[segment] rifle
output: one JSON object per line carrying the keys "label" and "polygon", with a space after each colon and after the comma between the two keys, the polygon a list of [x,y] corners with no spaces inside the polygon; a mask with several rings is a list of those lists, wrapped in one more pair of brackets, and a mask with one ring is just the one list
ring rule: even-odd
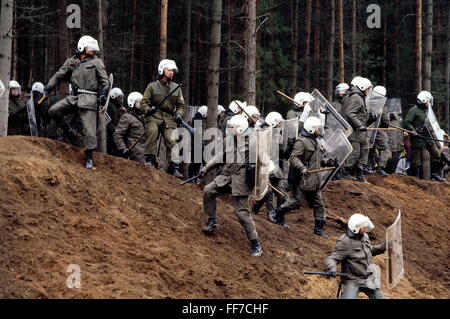
{"label": "rifle", "polygon": [[[307,271],[302,272],[305,274],[314,275],[318,275],[330,277],[334,277],[331,275],[331,272],[323,272]],[[336,275],[335,277],[349,277],[350,275],[351,274],[343,273],[336,273]]]}

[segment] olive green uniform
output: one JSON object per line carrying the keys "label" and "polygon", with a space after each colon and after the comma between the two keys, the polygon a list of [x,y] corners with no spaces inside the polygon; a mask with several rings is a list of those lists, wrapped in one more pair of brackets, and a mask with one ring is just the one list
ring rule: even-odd
{"label": "olive green uniform", "polygon": [[[422,149],[425,148],[429,151],[430,155],[432,170],[438,170],[440,165],[440,152],[437,147],[435,141],[419,138],[414,136],[410,136],[411,143],[412,147],[412,163],[416,168],[422,165],[421,155],[422,153]],[[404,120],[403,124],[405,128],[412,131],[425,128],[425,124],[427,117],[428,111],[423,105],[419,105],[413,107],[409,109]]]}
{"label": "olive green uniform", "polygon": [[[116,146],[120,153],[123,153],[126,149],[130,149],[135,143],[145,132],[145,127],[143,114],[138,110],[133,109],[123,114],[120,119],[118,123],[113,136]],[[143,163],[144,162],[145,140],[145,135],[134,147],[131,151],[132,151],[130,158],[132,160]]]}
{"label": "olive green uniform", "polygon": [[[228,163],[224,164],[220,173],[213,181],[206,185],[203,191],[203,208],[205,216],[209,219],[216,219],[216,197],[224,194],[231,193],[234,208],[239,221],[243,227],[249,240],[256,240],[258,237],[254,222],[248,208],[250,196],[253,188],[248,185],[246,178],[246,165],[249,159],[249,141],[247,136],[245,143],[236,143],[235,138],[245,138],[243,137],[226,136],[227,139],[234,139],[235,146],[234,151],[235,158],[237,158],[237,153],[242,154],[245,152],[246,163]],[[210,168],[215,165],[215,158],[205,165]],[[241,149],[245,146],[245,150]]]}
{"label": "olive green uniform", "polygon": [[[173,118],[177,113],[183,117],[186,111],[186,107],[181,88],[176,91],[160,106],[156,112],[150,115],[146,116],[145,121],[147,136],[145,151],[145,156],[152,155],[156,157],[157,153],[157,141],[160,131],[163,135],[165,143],[168,161],[172,163],[172,150],[176,143],[176,139],[172,136],[177,128],[177,124]],[[144,93],[141,107],[145,112],[149,111],[151,106],[156,106],[178,85],[171,81],[167,83],[160,80],[158,80],[148,85]]]}
{"label": "olive green uniform", "polygon": [[349,277],[343,277],[342,280],[344,287],[341,299],[353,299],[357,298],[359,291],[366,293],[370,299],[383,299],[384,297],[376,283],[375,274],[369,266],[373,264],[372,257],[385,252],[387,244],[383,243],[375,246],[371,245],[367,234],[360,235],[355,234],[347,228],[347,233],[341,236],[336,243],[336,247],[332,254],[325,260],[325,266],[327,271],[333,272],[337,272],[337,264],[341,262],[342,268],[342,272],[349,274]]}
{"label": "olive green uniform", "polygon": [[[81,61],[80,56],[76,55],[66,60],[61,68],[55,74],[47,84],[54,88],[61,80],[69,79],[74,89],[74,95],[69,95],[51,107],[49,111],[50,117],[55,119],[58,124],[63,123],[65,115],[78,112],[78,116],[81,126],[81,134],[83,138],[83,145],[86,150],[95,150],[97,146],[96,129],[97,131],[97,95],[100,90],[109,88],[110,84],[108,78],[103,62],[97,56],[88,56]],[[89,92],[82,92],[83,90]]]}
{"label": "olive green uniform", "polygon": [[24,101],[20,100],[20,97],[13,97],[10,95],[9,103],[9,107],[8,128],[7,135],[25,135],[29,136],[30,134],[27,111],[26,105]]}

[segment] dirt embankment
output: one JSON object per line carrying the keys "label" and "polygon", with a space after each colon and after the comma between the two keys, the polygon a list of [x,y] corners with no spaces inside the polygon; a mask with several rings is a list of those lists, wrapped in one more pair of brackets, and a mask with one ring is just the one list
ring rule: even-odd
{"label": "dirt embankment", "polygon": [[[96,170],[88,171],[83,168],[83,155],[80,149],[54,141],[27,137],[0,137],[0,146],[0,298],[334,298],[337,290],[337,280],[302,275],[303,270],[321,270],[324,258],[333,250],[336,240],[343,232],[342,226],[330,219],[327,226],[328,240],[312,235],[313,221],[311,209],[303,208],[286,216],[291,229],[286,230],[267,221],[264,211],[254,218],[264,251],[262,258],[250,258],[249,244],[228,200],[220,200],[218,205],[219,233],[213,237],[205,237],[200,230],[204,223],[201,190],[195,185],[180,186],[178,180],[166,174],[133,162],[95,153]],[[450,183],[437,183],[404,176],[392,176],[387,178],[369,177],[371,185],[347,181],[332,182],[324,195],[329,213],[348,218],[355,212],[368,214],[376,226],[372,235],[374,244],[384,240],[385,229],[394,221],[399,209],[403,212],[402,224],[405,266],[405,276],[393,290],[383,290],[391,298],[450,298],[449,273]],[[66,282],[70,273],[66,271],[69,264],[79,265],[81,272],[81,289],[68,289]],[[385,256],[374,258],[385,273]]]}

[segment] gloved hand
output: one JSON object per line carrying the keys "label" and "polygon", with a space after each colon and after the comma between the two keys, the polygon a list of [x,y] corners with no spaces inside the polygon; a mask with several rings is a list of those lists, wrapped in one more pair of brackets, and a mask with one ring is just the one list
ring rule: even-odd
{"label": "gloved hand", "polygon": [[149,110],[147,111],[146,115],[150,115],[154,114],[157,110],[156,106],[152,106],[154,105],[150,106]]}
{"label": "gloved hand", "polygon": [[47,84],[48,85],[45,85],[44,89],[44,93],[46,96],[50,95],[51,91],[52,93],[53,87]]}
{"label": "gloved hand", "polygon": [[104,106],[105,105],[107,100],[107,96],[103,95],[100,95],[98,99],[98,103],[102,106]]}
{"label": "gloved hand", "polygon": [[182,117],[181,115],[177,113],[178,114],[175,114],[173,118],[175,121],[176,122],[178,123],[182,121]]}
{"label": "gloved hand", "polygon": [[329,271],[328,273],[330,277],[336,277],[337,276],[337,272],[335,271]]}
{"label": "gloved hand", "polygon": [[363,132],[367,132],[367,127],[365,126],[360,126],[358,129],[358,131]]}
{"label": "gloved hand", "polygon": [[206,166],[205,166],[200,170],[199,175],[199,177],[202,178],[204,177],[207,171],[208,170]]}
{"label": "gloved hand", "polygon": [[422,135],[422,130],[420,129],[414,129],[412,135],[413,136],[417,137]]}
{"label": "gloved hand", "polygon": [[292,145],[292,147],[295,143],[296,139],[294,138],[288,138],[287,141],[287,145]]}
{"label": "gloved hand", "polygon": [[377,116],[372,113],[369,113],[368,116],[367,125],[369,125],[377,121]]}
{"label": "gloved hand", "polygon": [[305,178],[308,174],[308,170],[305,166],[300,172],[303,178]]}
{"label": "gloved hand", "polygon": [[336,158],[334,159],[328,159],[326,163],[326,166],[329,167],[337,167],[339,166],[338,159]]}
{"label": "gloved hand", "polygon": [[124,158],[128,158],[132,153],[132,151],[128,149],[125,149],[123,152],[123,156]]}
{"label": "gloved hand", "polygon": [[396,121],[397,119],[396,115],[394,113],[390,113],[389,117],[390,121]]}

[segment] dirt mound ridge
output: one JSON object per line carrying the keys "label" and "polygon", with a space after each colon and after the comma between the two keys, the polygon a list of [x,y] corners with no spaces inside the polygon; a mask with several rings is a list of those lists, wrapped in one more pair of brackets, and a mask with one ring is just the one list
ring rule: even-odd
{"label": "dirt mound ridge", "polygon": [[[204,236],[199,230],[203,223],[201,190],[194,185],[179,186],[179,180],[141,164],[95,153],[96,170],[88,171],[82,167],[83,153],[77,148],[51,140],[26,137],[0,137],[0,144],[0,276],[0,298],[334,298],[338,281],[302,275],[303,270],[321,269],[323,259],[333,250],[336,239],[343,233],[341,226],[330,219],[327,230],[331,239],[322,239],[312,234],[313,223],[311,210],[304,208],[286,217],[291,229],[285,230],[265,220],[265,211],[254,217],[264,251],[262,258],[249,258],[249,245],[228,201],[220,200],[218,207],[220,232],[212,238]],[[450,184],[423,181],[403,176],[392,176],[385,179],[370,177],[371,185],[347,181],[333,182],[325,193],[328,212],[347,218],[357,211],[369,214],[376,227],[372,237],[375,244],[383,239],[385,228],[394,221],[398,208],[403,211],[403,233],[406,274],[397,287],[390,291],[383,289],[387,296],[394,298],[449,298],[449,240]],[[81,267],[81,289],[68,289],[66,283],[70,263]],[[377,256],[376,260],[384,270],[384,256]]]}

